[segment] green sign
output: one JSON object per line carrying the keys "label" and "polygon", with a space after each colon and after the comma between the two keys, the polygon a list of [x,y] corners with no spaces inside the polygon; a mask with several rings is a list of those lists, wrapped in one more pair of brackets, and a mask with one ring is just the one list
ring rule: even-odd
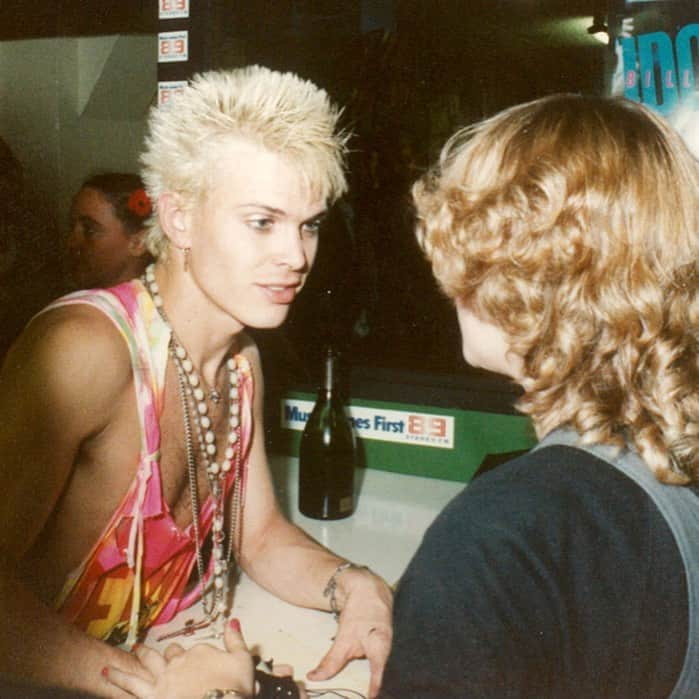
{"label": "green sign", "polygon": [[[530,420],[524,416],[466,410],[454,410],[425,406],[353,399],[347,407],[349,417],[354,427],[362,463],[366,467],[401,473],[465,482],[469,481],[487,456],[529,449],[537,442]],[[291,392],[281,400],[281,413],[280,448],[292,455],[297,455],[302,430],[313,406],[315,396],[307,393]]]}

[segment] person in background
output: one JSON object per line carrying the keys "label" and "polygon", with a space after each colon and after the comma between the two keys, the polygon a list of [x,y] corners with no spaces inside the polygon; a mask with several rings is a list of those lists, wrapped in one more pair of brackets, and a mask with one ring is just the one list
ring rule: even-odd
{"label": "person in background", "polygon": [[[169,109],[153,109],[143,158],[143,178],[155,214],[148,220],[147,246],[155,261],[141,277],[109,289],[79,290],[53,303],[31,321],[9,354],[0,377],[0,478],[5,490],[0,521],[0,671],[41,683],[76,688],[109,697],[127,696],[109,677],[122,672],[153,681],[155,667],[130,652],[153,626],[167,622],[199,600],[203,615],[181,631],[201,630],[222,636],[228,627],[229,584],[238,564],[256,583],[291,603],[336,613],[339,627],[329,650],[308,677],[318,681],[330,678],[355,657],[367,657],[371,670],[370,696],[377,694],[391,639],[392,590],[379,576],[328,551],[287,520],[277,506],[264,446],[263,383],[258,350],[244,328],[275,328],[283,322],[314,261],[322,220],[329,206],[346,190],[344,163],[347,136],[338,126],[339,112],[323,90],[293,74],[256,67],[197,74]],[[244,674],[235,659],[226,670],[217,660],[212,694],[225,690],[249,693],[249,656]],[[179,680],[168,691],[168,699],[191,695]],[[159,671],[177,672],[179,664],[167,652]],[[184,659],[197,658],[202,646],[189,652]]]}
{"label": "person in background", "polygon": [[67,257],[70,280],[75,288],[111,287],[141,275],[152,259],[145,242],[148,219],[152,212],[152,205],[139,175],[127,173],[101,173],[86,179],[73,199],[70,212],[70,232],[67,239]]}
{"label": "person in background", "polygon": [[397,587],[394,613],[394,642],[384,675],[381,699],[489,698],[654,698],[699,696],[699,252],[699,165],[677,133],[659,116],[631,101],[557,94],[511,108],[455,134],[444,147],[438,165],[414,186],[418,238],[445,293],[455,303],[465,358],[470,364],[507,375],[524,389],[518,408],[530,417],[541,443],[534,450],[474,480],[435,520]]}

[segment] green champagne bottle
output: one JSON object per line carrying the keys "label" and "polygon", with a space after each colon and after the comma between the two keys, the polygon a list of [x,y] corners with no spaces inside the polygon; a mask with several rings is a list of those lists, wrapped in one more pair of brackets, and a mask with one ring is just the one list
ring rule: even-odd
{"label": "green champagne bottle", "polygon": [[331,347],[325,352],[323,380],[313,409],[302,433],[299,455],[299,510],[306,516],[316,519],[331,520],[344,518],[353,514],[355,508],[354,485],[357,456],[355,435],[341,399],[337,384],[337,358]]}

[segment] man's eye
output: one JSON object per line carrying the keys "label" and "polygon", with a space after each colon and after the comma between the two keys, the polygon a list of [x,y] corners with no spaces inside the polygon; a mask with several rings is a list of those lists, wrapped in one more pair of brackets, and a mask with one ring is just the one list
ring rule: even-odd
{"label": "man's eye", "polygon": [[305,232],[315,235],[319,233],[322,223],[322,219],[318,219],[307,222],[303,224],[303,228]]}
{"label": "man's eye", "polygon": [[248,225],[257,230],[267,230],[271,228],[273,224],[273,220],[269,218],[257,218],[248,220]]}

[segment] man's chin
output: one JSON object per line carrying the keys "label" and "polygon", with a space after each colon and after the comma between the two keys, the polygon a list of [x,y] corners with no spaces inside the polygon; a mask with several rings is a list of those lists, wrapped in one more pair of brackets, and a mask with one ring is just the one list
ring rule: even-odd
{"label": "man's chin", "polygon": [[246,327],[261,330],[272,330],[281,327],[288,317],[288,310],[282,314],[274,314],[264,317],[258,317],[249,319],[245,324]]}

